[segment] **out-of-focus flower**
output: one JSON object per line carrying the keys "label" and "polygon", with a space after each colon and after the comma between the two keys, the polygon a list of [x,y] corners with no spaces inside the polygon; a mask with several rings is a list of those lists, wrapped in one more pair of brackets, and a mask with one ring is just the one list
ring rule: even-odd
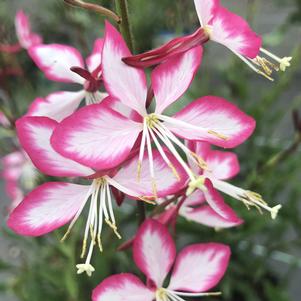
{"label": "out-of-focus flower", "polygon": [[188,140],[203,140],[219,146],[229,148],[237,146],[246,140],[252,133],[255,127],[255,121],[236,107],[222,98],[210,96],[204,97],[195,101],[170,118],[162,113],[166,108],[181,97],[188,88],[201,61],[202,52],[200,47],[196,47],[180,55],[157,67],[151,74],[152,86],[156,102],[156,108],[154,113],[148,113],[146,109],[147,95],[146,77],[143,71],[126,65],[121,61],[122,57],[131,54],[118,31],[107,22],[103,54],[103,77],[106,89],[110,95],[118,100],[125,106],[135,111],[135,116],[130,118],[102,104],[84,107],[60,123],[54,132],[51,142],[55,150],[64,156],[95,169],[109,169],[119,164],[129,155],[138,137],[142,132],[142,137],[136,145],[140,150],[137,171],[139,179],[145,148],[148,154],[150,174],[153,180],[153,191],[156,196],[156,175],[153,167],[151,138],[164,160],[177,177],[177,170],[165,155],[161,143],[175,156],[192,181],[196,180],[194,174],[175,148],[175,144],[192,160],[201,165],[201,158],[198,157],[183,144],[178,137]]}
{"label": "out-of-focus flower", "polygon": [[196,32],[188,36],[174,39],[163,46],[154,50],[149,51],[143,54],[124,58],[124,60],[127,64],[138,67],[145,67],[162,62],[177,54],[187,51],[192,48],[211,40],[219,43],[227,47],[253,70],[273,81],[271,77],[273,71],[285,71],[290,65],[291,57],[286,57],[280,58],[262,47],[262,38],[253,31],[245,20],[239,16],[231,12],[221,5],[219,0],[194,0],[195,5],[201,26]]}
{"label": "out-of-focus flower", "polygon": [[20,10],[19,10],[16,15],[15,20],[15,27],[18,40],[18,43],[14,45],[7,45],[1,44],[0,47],[0,51],[11,53],[15,53],[20,51],[23,49],[28,49],[32,46],[37,45],[42,43],[42,39],[41,36],[33,32],[32,32],[30,23],[28,18],[24,11]]}
{"label": "out-of-focus flower", "polygon": [[[90,276],[94,269],[90,262],[94,247],[97,243],[102,251],[101,236],[104,221],[112,228],[116,235],[120,238],[113,211],[113,200],[110,187],[114,187],[132,198],[145,201],[152,197],[151,178],[147,169],[142,174],[139,182],[132,176],[137,164],[137,155],[128,161],[120,170],[100,171],[96,172],[88,167],[66,158],[55,152],[50,144],[50,137],[58,122],[45,117],[24,117],[16,122],[19,140],[37,168],[47,175],[61,177],[80,177],[91,182],[87,185],[81,185],[63,182],[49,182],[40,186],[27,195],[17,208],[12,212],[8,220],[8,226],[20,235],[39,236],[52,231],[70,222],[70,225],[63,240],[67,237],[83,210],[86,204],[90,204],[89,212],[85,229],[81,258],[87,257],[84,263],[77,265],[78,273],[86,272]],[[166,155],[177,168],[180,176],[180,181],[175,177],[158,153],[154,153],[154,168],[160,177],[160,184],[158,188],[158,194],[162,197],[176,192],[184,187],[187,179],[184,171],[170,154],[166,151]],[[149,161],[147,157],[143,164],[147,165]],[[86,247],[90,236],[90,246]]]}
{"label": "out-of-focus flower", "polygon": [[44,116],[59,121],[72,114],[79,106],[82,100],[85,99],[86,104],[100,103],[108,94],[99,91],[102,84],[102,66],[101,68],[102,59],[101,55],[103,46],[103,39],[96,39],[93,50],[91,54],[86,60],[87,70],[84,61],[78,50],[70,46],[59,44],[50,44],[48,45],[42,44],[34,46],[29,49],[29,54],[33,60],[49,80],[60,82],[80,84],[84,88],[77,92],[58,91],[51,94],[44,98],[36,98],[31,105],[28,111],[27,115],[32,116]]}
{"label": "out-of-focus flower", "polygon": [[11,211],[21,202],[25,192],[34,188],[36,180],[37,172],[35,168],[26,154],[22,151],[15,151],[1,158],[1,161],[3,169],[1,175],[5,183],[5,188],[7,196],[11,199],[11,203],[9,207],[9,211]]}
{"label": "out-of-focus flower", "polygon": [[[92,301],[102,301],[123,300],[130,301],[139,300],[150,301],[154,300],[159,301],[175,300],[179,301],[183,301],[183,297],[196,297],[220,295],[220,293],[206,293],[219,283],[226,271],[230,256],[230,250],[228,246],[216,243],[196,244],[185,247],[176,258],[176,248],[171,236],[166,228],[158,222],[153,220],[146,220],[139,229],[134,242],[133,251],[134,260],[139,269],[147,276],[147,285],[143,284],[139,278],[132,274],[121,274],[110,276],[99,284],[94,290],[92,296]],[[171,277],[167,287],[164,286],[165,281],[173,265]]]}
{"label": "out-of-focus flower", "polygon": [[235,154],[228,152],[223,152],[211,149],[209,143],[197,142],[189,142],[188,147],[199,156],[203,157],[208,167],[204,170],[199,169],[197,165],[191,160],[190,165],[194,172],[198,176],[196,180],[189,183],[189,187],[187,191],[189,198],[188,202],[193,203],[198,199],[201,201],[204,197],[214,211],[227,219],[232,216],[234,217],[232,210],[229,206],[225,204],[223,198],[216,190],[220,191],[244,203],[248,207],[256,207],[259,211],[266,210],[270,213],[274,220],[277,216],[278,212],[281,208],[281,204],[271,208],[268,205],[258,193],[242,189],[231,184],[227,180],[236,175],[239,171],[239,163]]}

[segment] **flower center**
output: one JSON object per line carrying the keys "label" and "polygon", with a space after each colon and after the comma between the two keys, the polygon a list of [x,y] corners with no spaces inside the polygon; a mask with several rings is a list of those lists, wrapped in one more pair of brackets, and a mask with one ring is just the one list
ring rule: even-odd
{"label": "flower center", "polygon": [[157,187],[155,177],[154,164],[153,159],[152,146],[152,142],[154,143],[162,158],[172,171],[175,177],[180,181],[180,176],[175,167],[171,162],[165,152],[163,147],[167,148],[183,168],[191,180],[194,181],[195,179],[194,173],[191,170],[187,163],[183,159],[177,150],[175,145],[181,149],[185,153],[187,157],[194,162],[201,168],[206,169],[206,165],[205,161],[190,150],[167,128],[163,121],[163,117],[164,118],[174,119],[173,118],[162,116],[164,115],[150,114],[144,117],[142,138],[140,148],[138,164],[137,177],[138,181],[140,180],[141,170],[144,153],[146,147],[148,155],[149,161],[149,167],[152,180],[152,187],[153,193],[156,198],[157,194]]}
{"label": "flower center", "polygon": [[187,188],[186,195],[188,196],[192,193],[197,189],[199,189],[203,191],[207,189],[206,188],[204,184],[206,179],[206,177],[204,176],[200,176],[194,180],[190,181],[188,185],[188,190]]}
{"label": "flower center", "polygon": [[203,29],[205,33],[209,38],[210,40],[213,32],[213,27],[209,25],[205,25],[203,28]]}

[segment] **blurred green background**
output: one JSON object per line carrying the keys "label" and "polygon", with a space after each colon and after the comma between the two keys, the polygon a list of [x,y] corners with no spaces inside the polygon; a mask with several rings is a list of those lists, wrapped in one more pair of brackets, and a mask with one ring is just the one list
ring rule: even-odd
{"label": "blurred green background", "polygon": [[[257,32],[263,34],[265,47],[282,56],[294,56],[292,67],[285,73],[279,74],[273,83],[266,80],[253,73],[228,50],[213,43],[206,44],[203,64],[190,90],[170,111],[177,110],[198,97],[211,94],[221,96],[237,104],[257,120],[257,129],[249,141],[235,150],[239,156],[241,164],[241,173],[234,183],[240,186],[260,192],[271,205],[281,203],[283,207],[277,220],[272,221],[268,214],[261,215],[255,210],[248,211],[235,200],[227,199],[245,220],[245,224],[238,228],[216,232],[211,229],[179,219],[177,230],[177,244],[179,248],[187,243],[216,241],[231,244],[233,255],[228,272],[218,288],[224,293],[221,298],[207,298],[203,300],[248,301],[299,301],[301,297],[301,184],[301,159],[300,155],[301,123],[297,126],[297,111],[301,112],[301,66],[301,0],[224,0],[223,4],[233,11],[247,18]],[[91,278],[76,275],[75,266],[78,261],[82,225],[77,225],[73,235],[63,245],[59,241],[62,231],[36,239],[18,237],[5,228],[6,208],[9,201],[1,191],[2,223],[0,242],[0,301],[22,300],[27,301],[78,301],[89,300],[91,289],[109,274],[123,272],[139,272],[133,266],[130,252],[114,252],[119,243],[107,230],[104,239],[105,251],[102,256],[95,256],[94,261],[97,270]],[[62,0],[0,0],[0,43],[15,43],[16,39],[13,21],[16,11],[22,8],[29,16],[34,30],[43,36],[45,43],[63,43],[78,47],[85,56],[91,51],[95,39],[102,36],[104,18],[91,12],[65,5]],[[190,32],[198,26],[192,0],[129,0],[131,22],[135,37],[135,47],[137,53],[158,45],[171,37]],[[35,97],[44,96],[59,89],[65,89],[64,85],[48,81],[24,52],[14,55],[0,54],[0,102],[14,119],[21,116]],[[135,203],[128,202],[117,211],[124,239],[131,237],[137,228]],[[12,151],[9,133],[1,131],[1,156]],[[22,69],[22,76],[3,76],[3,72],[8,66]],[[101,1],[92,1],[114,9],[113,0]],[[46,179],[39,177],[40,183]]]}

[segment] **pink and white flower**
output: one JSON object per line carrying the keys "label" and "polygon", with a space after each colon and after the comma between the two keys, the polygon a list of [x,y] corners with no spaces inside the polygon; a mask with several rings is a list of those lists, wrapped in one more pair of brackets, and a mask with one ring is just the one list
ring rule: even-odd
{"label": "pink and white flower", "polygon": [[[220,295],[220,293],[208,293],[207,291],[211,289],[217,285],[225,274],[229,262],[230,254],[230,250],[228,246],[217,243],[196,244],[185,247],[176,257],[176,248],[171,236],[166,228],[158,222],[153,220],[146,220],[139,229],[134,242],[133,251],[134,260],[139,269],[144,273],[148,280],[146,285],[135,275],[126,273],[110,276],[99,284],[94,290],[92,296],[92,301],[117,301],[121,300],[128,301],[142,300],[147,301],[184,301],[183,297],[196,297]],[[171,271],[171,277],[168,286],[164,286],[165,280]]]}
{"label": "pink and white flower", "polygon": [[27,191],[33,189],[35,185],[37,175],[37,171],[24,151],[17,150],[1,158],[2,168],[1,176],[5,183],[5,189],[7,196],[11,199],[11,203],[9,207],[9,211],[13,210],[21,201],[24,195],[24,191]]}
{"label": "pink and white flower", "polygon": [[[90,168],[62,156],[51,147],[50,138],[53,131],[57,126],[57,122],[45,117],[24,117],[16,122],[19,139],[23,147],[37,168],[47,175],[59,177],[80,177],[85,180],[90,180],[89,184],[84,185],[62,182],[48,182],[38,187],[28,194],[20,204],[11,214],[8,220],[8,226],[20,235],[39,236],[50,232],[70,222],[69,227],[63,240],[67,237],[83,210],[85,206],[89,204],[89,212],[86,224],[81,257],[84,258],[87,253],[85,262],[77,265],[78,273],[86,272],[90,276],[95,268],[90,264],[95,243],[102,251],[101,235],[104,222],[110,226],[120,239],[113,210],[113,200],[110,187],[114,187],[132,198],[147,202],[149,197],[152,198],[152,189],[150,176],[146,169],[141,175],[141,179],[138,183],[132,176],[137,164],[137,155],[127,161],[119,171],[115,170],[96,172]],[[186,180],[185,172],[167,151],[166,155],[176,167],[180,176],[180,181],[175,177],[158,153],[154,153],[153,161],[154,169],[160,176],[160,184],[158,188],[158,195],[163,196],[174,193],[185,186]],[[147,165],[149,161],[147,157],[143,164]],[[90,237],[90,245],[87,245]]]}
{"label": "pink and white flower", "polygon": [[93,50],[91,54],[86,60],[87,70],[85,66],[84,60],[78,50],[70,46],[59,44],[42,44],[34,46],[29,49],[29,54],[33,60],[42,71],[48,79],[59,82],[80,84],[84,88],[77,92],[58,91],[51,94],[44,98],[36,98],[30,107],[27,115],[32,116],[43,116],[60,121],[74,112],[79,106],[84,98],[87,105],[99,103],[108,95],[99,91],[102,84],[102,67],[101,69],[102,57],[103,39],[96,39]]}
{"label": "pink and white flower", "polygon": [[28,49],[33,46],[38,45],[42,43],[42,39],[41,36],[33,32],[32,32],[30,23],[28,18],[25,13],[21,10],[19,10],[16,15],[15,20],[15,26],[18,39],[19,42],[21,47],[25,49]]}
{"label": "pink and white flower", "polygon": [[115,167],[126,158],[131,151],[141,133],[141,138],[136,145],[140,150],[137,170],[139,179],[145,149],[150,159],[149,164],[150,173],[153,180],[153,190],[156,195],[156,179],[152,157],[152,140],[163,159],[177,176],[177,170],[165,155],[162,144],[170,151],[182,166],[192,181],[196,178],[189,167],[176,150],[175,144],[192,160],[200,162],[199,158],[182,143],[179,138],[187,140],[203,140],[222,147],[232,148],[242,143],[252,134],[255,127],[255,121],[250,117],[239,110],[236,106],[221,98],[212,96],[206,96],[195,101],[172,117],[162,114],[166,108],[181,97],[188,88],[201,62],[202,52],[201,47],[196,47],[182,54],[155,68],[151,75],[153,90],[156,102],[155,113],[148,113],[146,109],[147,91],[146,77],[143,71],[126,65],[120,59],[131,54],[118,31],[107,22],[103,54],[103,78],[106,89],[110,95],[118,100],[125,106],[135,111],[135,118],[128,117],[103,104],[99,104],[82,108],[59,124],[51,138],[51,142],[55,150],[64,156],[95,169],[107,169]]}
{"label": "pink and white flower", "polygon": [[[136,56],[123,58],[127,64],[138,67],[145,67],[159,63],[177,54],[187,51],[192,48],[211,40],[221,44],[228,48],[256,72],[272,80],[271,76],[274,71],[285,71],[290,65],[291,57],[285,57],[281,58],[271,53],[262,47],[262,38],[253,31],[245,20],[239,16],[231,12],[220,4],[220,0],[194,0],[195,6],[201,26],[195,33],[181,38],[177,38],[158,48]],[[273,62],[268,61],[269,57]],[[260,57],[261,53],[265,57]]]}
{"label": "pink and white flower", "polygon": [[[189,182],[189,187],[187,191],[188,198],[187,202],[195,206],[195,203],[200,203],[205,199],[209,204],[213,210],[224,218],[231,222],[239,221],[234,212],[229,206],[225,204],[223,198],[216,190],[226,194],[244,203],[249,208],[253,206],[261,212],[266,209],[274,220],[277,216],[278,212],[281,208],[281,205],[277,205],[271,208],[268,205],[259,194],[251,191],[240,188],[226,181],[239,173],[239,164],[236,154],[229,152],[223,152],[211,149],[209,143],[197,142],[189,142],[188,147],[199,156],[203,158],[207,165],[207,169],[200,169],[192,160],[190,163],[193,170],[197,176],[197,180]],[[194,209],[190,212],[195,216]],[[189,215],[189,210],[185,213]]]}
{"label": "pink and white flower", "polygon": [[9,53],[15,53],[20,51],[23,49],[28,49],[32,46],[37,45],[42,43],[42,39],[41,36],[33,32],[32,33],[31,26],[29,20],[27,16],[24,12],[23,10],[19,10],[16,15],[15,20],[15,27],[18,40],[18,43],[13,45],[7,45],[1,44],[0,47],[0,51],[6,52]]}

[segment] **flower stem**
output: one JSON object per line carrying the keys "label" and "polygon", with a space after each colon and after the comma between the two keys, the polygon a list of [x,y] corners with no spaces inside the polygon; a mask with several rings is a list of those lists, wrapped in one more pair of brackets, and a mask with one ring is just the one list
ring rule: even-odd
{"label": "flower stem", "polygon": [[133,51],[134,53],[134,41],[132,32],[129,20],[128,1],[126,0],[115,0],[116,10],[117,14],[122,17],[121,18],[121,22],[119,23],[119,27],[120,31],[128,46],[132,53]]}
{"label": "flower stem", "polygon": [[113,19],[115,22],[120,23],[121,21],[120,17],[117,15],[112,11],[106,8],[99,5],[97,5],[93,3],[89,3],[79,0],[64,0],[64,2],[70,5],[76,6],[85,9],[89,10],[94,11],[100,14]]}
{"label": "flower stem", "polygon": [[[116,11],[119,16],[121,16],[121,21],[119,24],[119,29],[128,46],[132,53],[134,50],[134,40],[131,28],[129,19],[128,2],[127,0],[115,0]],[[138,221],[139,225],[143,223],[146,217],[145,206],[144,202],[143,202],[139,201],[137,201],[137,209]]]}

